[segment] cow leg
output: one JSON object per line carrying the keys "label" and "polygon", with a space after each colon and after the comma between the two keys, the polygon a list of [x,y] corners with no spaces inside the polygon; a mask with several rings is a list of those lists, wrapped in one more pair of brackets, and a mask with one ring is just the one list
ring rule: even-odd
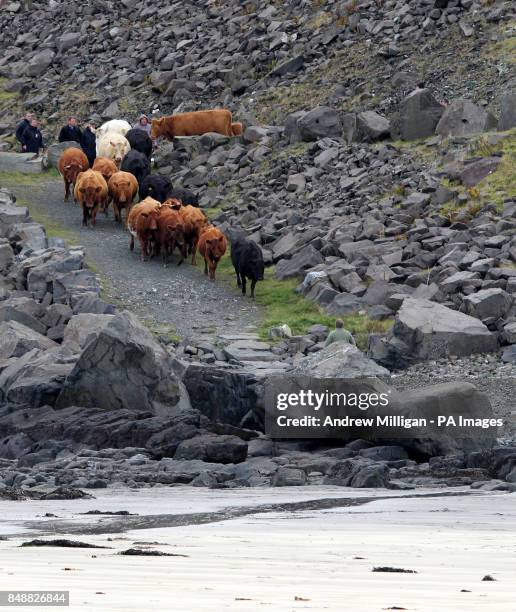
{"label": "cow leg", "polygon": [[246,295],[246,280],[247,280],[245,275],[243,273],[242,275],[242,294],[245,295]]}
{"label": "cow leg", "polygon": [[256,279],[252,279],[251,282],[251,298],[254,299],[255,299],[255,288],[257,281]]}
{"label": "cow leg", "polygon": [[204,259],[205,264],[204,269],[204,274],[207,275],[208,273],[208,261],[206,257]]}
{"label": "cow leg", "polygon": [[183,262],[187,257],[187,246],[185,241],[181,246],[180,249],[180,259],[178,263],[178,266],[182,264]]}
{"label": "cow leg", "polygon": [[88,223],[88,217],[87,210],[88,210],[86,206],[84,204],[83,209],[83,221],[82,223],[83,227],[87,227]]}
{"label": "cow leg", "polygon": [[116,222],[119,223],[121,222],[120,209],[116,201],[114,199],[113,203],[114,217]]}
{"label": "cow leg", "polygon": [[239,271],[236,267],[235,269],[237,281],[237,287],[241,287],[241,280]]}
{"label": "cow leg", "polygon": [[92,226],[95,227],[96,225],[96,218],[97,212],[98,210],[96,206],[92,211]]}
{"label": "cow leg", "polygon": [[70,184],[69,182],[65,180],[65,193],[64,200],[65,202],[68,201],[69,197]]}
{"label": "cow leg", "polygon": [[129,247],[132,252],[134,249],[134,237],[131,233],[130,238],[130,242]]}
{"label": "cow leg", "polygon": [[147,250],[147,246],[146,241],[142,238],[140,238],[141,257],[141,261],[144,262]]}
{"label": "cow leg", "polygon": [[198,241],[198,237],[195,237],[192,243],[192,265],[196,265],[196,254]]}

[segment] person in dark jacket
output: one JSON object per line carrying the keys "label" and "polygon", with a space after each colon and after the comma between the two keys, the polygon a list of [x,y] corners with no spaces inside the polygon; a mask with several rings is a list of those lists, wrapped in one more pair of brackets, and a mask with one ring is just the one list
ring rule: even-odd
{"label": "person in dark jacket", "polygon": [[77,125],[77,119],[74,117],[69,117],[67,125],[62,127],[59,134],[58,138],[59,142],[74,141],[81,143],[82,133],[81,129]]}
{"label": "person in dark jacket", "polygon": [[38,121],[32,118],[30,126],[26,127],[21,137],[22,149],[25,152],[39,154],[40,149],[44,148],[43,137],[41,132],[38,126]]}
{"label": "person in dark jacket", "polygon": [[80,140],[81,147],[88,159],[91,168],[96,157],[96,133],[97,121],[92,119],[88,124],[82,133],[81,142]]}
{"label": "person in dark jacket", "polygon": [[33,117],[32,113],[27,112],[23,119],[18,123],[15,134],[16,138],[21,146],[22,142],[22,135],[26,128],[30,126],[31,121]]}

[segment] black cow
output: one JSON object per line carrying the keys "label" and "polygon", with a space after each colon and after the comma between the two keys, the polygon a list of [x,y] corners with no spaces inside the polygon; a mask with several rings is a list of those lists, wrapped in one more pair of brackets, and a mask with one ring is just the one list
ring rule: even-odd
{"label": "black cow", "polygon": [[257,281],[263,280],[264,276],[264,262],[261,248],[253,241],[247,238],[242,230],[231,230],[228,232],[231,242],[231,257],[237,278],[237,285],[242,287],[242,294],[246,295],[246,278],[249,278],[251,282],[251,299],[255,297],[254,292]]}
{"label": "black cow", "polygon": [[121,164],[121,170],[133,174],[137,180],[140,186],[144,180],[150,173],[150,163],[147,157],[139,151],[135,150],[130,150],[124,157]]}
{"label": "black cow", "polygon": [[152,152],[152,141],[149,135],[144,131],[140,129],[134,128],[125,133],[126,140],[128,140],[132,150],[136,150],[142,153],[149,159],[150,159]]}
{"label": "black cow", "polygon": [[169,198],[174,198],[180,200],[184,206],[189,205],[196,207],[199,207],[199,195],[190,190],[185,188],[177,187],[172,189],[169,193]]}
{"label": "black cow", "polygon": [[167,199],[172,188],[172,183],[168,177],[158,174],[153,174],[146,177],[140,185],[139,188],[139,194],[140,200],[142,200],[149,196],[154,199],[162,203]]}

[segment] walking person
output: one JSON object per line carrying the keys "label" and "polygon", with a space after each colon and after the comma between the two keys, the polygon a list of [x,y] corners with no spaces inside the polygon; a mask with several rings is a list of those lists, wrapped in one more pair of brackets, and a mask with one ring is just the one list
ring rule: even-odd
{"label": "walking person", "polygon": [[98,122],[93,117],[88,123],[82,134],[80,143],[81,147],[88,159],[89,164],[91,169],[93,165],[96,156],[96,130]]}
{"label": "walking person", "polygon": [[147,115],[143,114],[138,118],[138,121],[134,124],[133,128],[136,129],[140,129],[144,131],[150,136],[151,128],[151,123],[150,123]]}
{"label": "walking person", "polygon": [[357,346],[354,338],[350,332],[344,328],[344,324],[342,319],[336,319],[335,324],[335,328],[328,336],[325,343],[325,347],[335,342],[342,341],[346,342],[352,345]]}
{"label": "walking person", "polygon": [[81,129],[77,126],[77,119],[71,115],[68,120],[67,125],[63,126],[60,131],[58,138],[58,142],[76,141],[77,143],[81,143],[82,133]]}
{"label": "walking person", "polygon": [[27,112],[20,122],[17,125],[15,133],[16,138],[22,148],[22,135],[26,128],[31,125],[31,121],[33,117],[32,113]]}
{"label": "walking person", "polygon": [[43,136],[39,128],[39,122],[33,117],[30,124],[23,132],[21,138],[22,148],[23,152],[39,154],[40,150],[44,148]]}

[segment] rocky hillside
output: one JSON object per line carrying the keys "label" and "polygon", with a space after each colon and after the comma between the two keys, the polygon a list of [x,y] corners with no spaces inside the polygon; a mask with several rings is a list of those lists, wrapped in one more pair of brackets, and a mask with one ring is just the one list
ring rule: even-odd
{"label": "rocky hillside", "polygon": [[173,2],[163,6],[152,2],[95,0],[91,2],[33,1],[29,12],[21,1],[4,2],[0,17],[2,55],[0,59],[2,122],[12,122],[22,107],[35,110],[52,125],[72,111],[85,119],[93,110],[106,119],[158,108],[167,113],[178,108],[228,106],[248,123],[282,124],[288,112],[327,104],[339,110],[392,112],[402,95],[424,81],[440,101],[464,96],[497,111],[501,94],[510,88],[513,50],[514,3],[489,0],[411,0],[351,0],[342,3],[331,0],[291,0],[286,2],[201,0],[197,2]]}

